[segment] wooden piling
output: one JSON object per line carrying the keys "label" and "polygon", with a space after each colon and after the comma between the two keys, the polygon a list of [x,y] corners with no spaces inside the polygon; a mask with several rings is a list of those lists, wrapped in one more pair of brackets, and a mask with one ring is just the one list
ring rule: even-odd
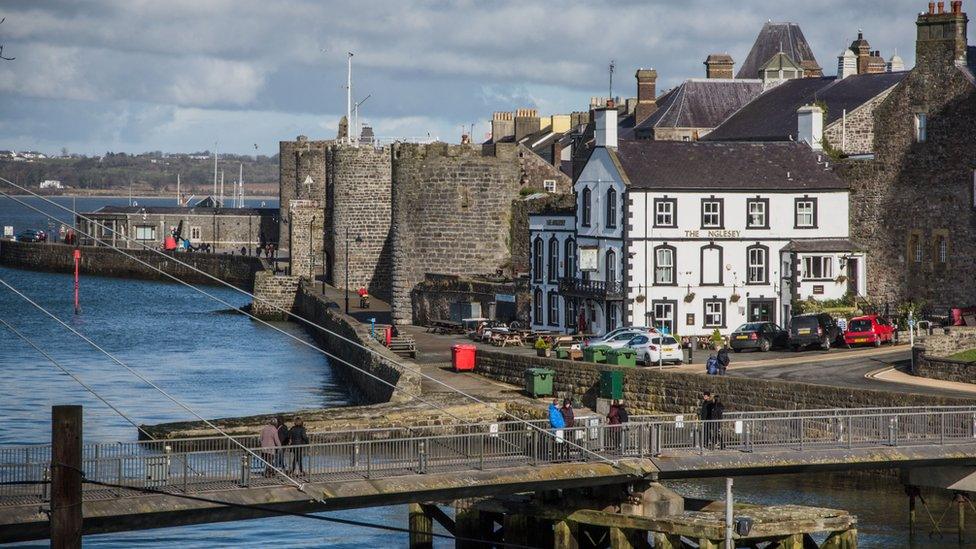
{"label": "wooden piling", "polygon": [[408,505],[409,545],[410,549],[432,549],[433,545],[433,519],[426,513],[421,505],[417,503],[412,503]]}
{"label": "wooden piling", "polygon": [[51,507],[50,524],[52,549],[80,549],[82,545],[82,528],[83,524],[82,503],[82,407],[74,405],[68,406],[53,406],[52,411],[52,442]]}
{"label": "wooden piling", "polygon": [[579,545],[578,538],[578,524],[569,521],[561,520],[553,522],[554,541],[553,545],[554,549],[578,549]]}

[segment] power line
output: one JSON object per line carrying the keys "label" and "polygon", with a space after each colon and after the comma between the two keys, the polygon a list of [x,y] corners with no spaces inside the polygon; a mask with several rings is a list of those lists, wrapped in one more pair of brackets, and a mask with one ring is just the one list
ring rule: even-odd
{"label": "power line", "polygon": [[[245,315],[315,350],[389,386],[395,391],[400,391],[458,420],[463,424],[465,420],[451,413],[440,406],[378,377],[374,374],[303,340],[257,317],[252,314],[146,262],[90,234],[78,230],[76,231],[107,247],[164,275],[173,280]],[[218,283],[263,303],[299,321],[340,339],[377,357],[388,360],[376,351],[349,338],[328,329],[305,318],[233,285],[198,268],[160,251],[141,242],[135,241],[123,234],[121,238],[128,242],[134,242],[140,247],[186,267]],[[539,427],[511,413],[424,373],[419,369],[409,368],[401,363],[393,362],[398,366],[474,401],[546,435],[556,438],[556,434]],[[39,199],[113,233],[114,229],[109,228],[103,224],[8,180],[0,176],[0,181],[5,182]],[[571,441],[564,442],[606,463],[614,464],[613,461]],[[0,190],[0,194],[52,219],[57,219],[53,216]]]}

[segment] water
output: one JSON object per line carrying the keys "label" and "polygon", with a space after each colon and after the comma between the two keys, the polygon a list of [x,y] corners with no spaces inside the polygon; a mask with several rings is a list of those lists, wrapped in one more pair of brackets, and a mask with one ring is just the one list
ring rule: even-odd
{"label": "water", "polygon": [[[81,282],[83,314],[73,315],[71,281],[68,275],[30,272],[0,267],[0,279],[9,282],[206,417],[233,416],[348,404],[347,393],[332,376],[326,357],[241,315],[227,313],[222,306],[186,288],[172,284],[87,276]],[[907,501],[897,480],[820,474],[736,478],[735,492],[738,501],[760,504],[790,503],[844,509],[858,515],[860,547],[906,547],[931,548],[957,545],[953,533],[942,539],[929,539],[924,508],[918,510],[921,535],[910,546],[907,534]],[[85,437],[89,440],[135,440],[136,430],[4,328],[0,327],[0,446],[50,440],[50,405],[74,403],[85,405]],[[290,517],[282,517],[85,537],[86,547],[179,546],[186,548],[223,547],[405,547],[406,535]],[[138,422],[152,423],[193,419],[189,415],[5,289],[0,289],[0,315]],[[405,505],[324,514],[332,516],[400,527],[408,525]],[[47,228],[39,215],[0,197],[0,225]],[[685,497],[724,498],[724,483],[721,478],[667,483]],[[77,198],[80,211],[92,210],[105,203],[128,203],[127,199]],[[207,289],[237,306],[248,303],[248,298],[228,289]],[[950,497],[944,493],[930,496],[931,512],[938,518]],[[287,322],[279,327],[307,341],[303,331]],[[951,528],[955,515],[951,510],[942,526]],[[71,198],[57,197],[58,202],[70,206]],[[164,205],[167,199],[140,200]],[[976,527],[966,537],[976,540]],[[45,547],[45,542],[26,546]],[[438,542],[438,548],[453,544]]]}

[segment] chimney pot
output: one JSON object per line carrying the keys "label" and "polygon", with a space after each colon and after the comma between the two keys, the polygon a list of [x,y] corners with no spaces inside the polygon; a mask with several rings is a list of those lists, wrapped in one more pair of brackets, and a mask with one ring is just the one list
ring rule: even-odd
{"label": "chimney pot", "polygon": [[929,15],[935,15],[935,2],[929,2]]}
{"label": "chimney pot", "polygon": [[951,3],[951,10],[954,15],[958,15],[962,13],[962,0],[953,0]]}
{"label": "chimney pot", "polygon": [[944,7],[945,9],[945,2],[943,1],[939,1],[937,2],[938,14],[944,14],[945,12]]}

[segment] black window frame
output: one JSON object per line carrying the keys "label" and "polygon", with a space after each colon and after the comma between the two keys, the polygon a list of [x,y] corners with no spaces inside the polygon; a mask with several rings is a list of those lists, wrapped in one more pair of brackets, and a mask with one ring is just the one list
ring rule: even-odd
{"label": "black window frame", "polygon": [[[666,196],[662,198],[653,198],[653,228],[678,228],[677,215],[677,198],[671,198]],[[658,223],[658,204],[667,203],[671,205],[671,224],[662,224]]]}
{"label": "black window frame", "polygon": [[553,290],[548,292],[547,293],[547,318],[549,326],[559,326],[560,309],[559,304],[559,295],[557,291]]}
{"label": "black window frame", "polygon": [[554,235],[550,237],[547,247],[547,282],[554,283],[558,282],[559,274],[559,257],[560,249],[558,238]]}
{"label": "black window frame", "polygon": [[543,318],[544,308],[543,298],[544,294],[541,288],[536,288],[533,294],[533,308],[534,324],[539,325],[545,325],[545,319]]}
{"label": "black window frame", "polygon": [[[768,285],[770,277],[770,252],[769,247],[758,243],[751,245],[746,248],[746,285]],[[763,280],[759,281],[751,281],[751,272],[750,253],[754,250],[762,250],[765,255],[765,264],[763,269],[764,275]]]}
{"label": "black window frame", "polygon": [[575,238],[569,237],[564,242],[564,278],[574,278],[576,274],[576,249]]}
{"label": "black window frame", "polygon": [[[753,198],[748,198],[746,202],[746,221],[745,226],[747,230],[768,230],[770,227],[770,202],[769,198],[762,198],[757,196]],[[750,206],[755,203],[760,203],[764,205],[764,225],[751,225]]]}
{"label": "black window frame", "polygon": [[[701,199],[700,212],[700,228],[703,230],[721,230],[725,228],[724,219],[725,221],[724,210],[724,198],[717,198],[711,195],[710,197]],[[717,226],[705,226],[705,203],[717,203],[719,206],[718,212],[719,222]]]}
{"label": "black window frame", "polygon": [[577,327],[577,323],[579,310],[577,299],[570,297],[564,297],[563,302],[563,306],[564,328],[571,329]]}
{"label": "black window frame", "polygon": [[[616,252],[614,249],[610,248],[605,253],[604,276],[604,280],[608,285],[618,283],[617,276],[618,274]],[[611,267],[612,265],[613,278],[609,276],[611,272]]]}
{"label": "black window frame", "polygon": [[605,228],[610,229],[617,229],[617,190],[611,185],[607,190],[605,198],[606,198],[605,224]]}
{"label": "black window frame", "polygon": [[671,305],[673,317],[667,320],[672,321],[672,326],[669,335],[673,335],[677,329],[679,315],[678,308],[678,300],[659,299],[657,300],[651,300],[650,306],[650,310],[648,313],[648,325],[656,328],[660,327],[657,323],[656,308],[659,305]]}
{"label": "black window frame", "polygon": [[[805,195],[804,197],[794,197],[794,229],[805,230],[815,229],[819,228],[819,210],[818,197],[810,197]],[[801,226],[799,223],[799,212],[798,207],[801,202],[812,202],[813,208],[813,224],[808,226],[806,225]]]}
{"label": "black window frame", "polygon": [[[653,264],[654,268],[653,273],[653,286],[677,286],[677,251],[676,247],[664,243],[653,248]],[[672,260],[670,268],[671,268],[672,280],[669,282],[658,282],[657,271],[658,273],[658,251],[662,249],[666,249],[670,251]]]}
{"label": "black window frame", "polygon": [[[808,281],[819,282],[835,280],[834,271],[834,255],[827,253],[814,253],[803,255],[800,259],[799,277],[801,281]],[[806,277],[806,270],[805,266],[808,259],[812,259],[817,257],[821,263],[821,277]],[[828,260],[831,267],[831,271],[830,276],[826,277],[823,276],[823,264],[824,260]]]}
{"label": "black window frame", "polygon": [[[702,317],[703,324],[703,328],[727,328],[727,305],[725,299],[714,296],[711,298],[703,299],[703,319]],[[722,320],[721,324],[708,324],[708,317],[707,306],[712,303],[719,303],[721,306],[721,310]]]}
{"label": "black window frame", "polygon": [[592,192],[589,187],[585,186],[580,194],[581,194],[581,226],[590,228],[592,220]]}
{"label": "black window frame", "polygon": [[537,236],[533,242],[532,281],[538,283],[542,283],[544,279],[544,269],[545,271],[544,259],[545,249],[543,240],[541,236]]}
{"label": "black window frame", "polygon": [[[700,286],[707,287],[722,286],[724,283],[724,249],[713,241],[700,248]],[[706,283],[704,277],[705,273],[704,264],[705,249],[718,249],[719,253],[718,260],[718,282],[710,283]]]}

